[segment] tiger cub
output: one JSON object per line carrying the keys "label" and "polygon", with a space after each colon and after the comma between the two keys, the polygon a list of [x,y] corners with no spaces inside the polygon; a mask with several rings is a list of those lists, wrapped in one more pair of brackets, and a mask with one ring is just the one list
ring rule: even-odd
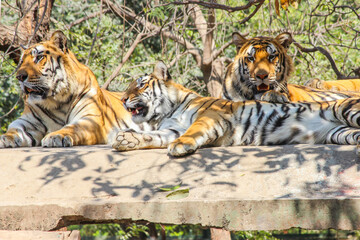
{"label": "tiger cub", "polygon": [[310,88],[294,84],[288,84],[289,77],[294,68],[291,57],[286,53],[293,40],[289,33],[283,33],[274,38],[268,37],[256,37],[248,39],[235,32],[233,35],[233,42],[237,47],[237,53],[234,60],[227,68],[223,85],[222,98],[235,101],[252,100],[260,100],[277,103],[305,101],[329,101],[352,97],[360,97],[360,93],[338,92],[333,92]]}
{"label": "tiger cub", "polygon": [[119,131],[112,145],[116,150],[122,151],[149,148],[168,148],[169,155],[176,156],[182,156],[195,152],[198,148],[206,146],[259,145],[294,144],[303,143],[320,144],[324,143],[345,144],[358,144],[360,136],[360,99],[349,99],[330,102],[312,103],[287,103],[279,104],[256,101],[235,102],[227,100],[200,96],[196,93],[174,82],[171,78],[167,68],[162,61],[156,64],[152,74],[144,76],[131,83],[122,99],[125,107],[132,115],[133,121],[137,123],[146,122],[157,130],[151,131]]}
{"label": "tiger cub", "polygon": [[132,122],[130,114],[124,109],[121,101],[122,93],[110,92],[100,88],[93,72],[86,66],[80,63],[68,48],[66,36],[59,30],[52,34],[51,39],[34,45],[26,49],[23,53],[16,76],[24,95],[25,105],[22,115],[10,124],[6,133],[0,136],[0,148],[9,147],[28,147],[33,146],[54,147],[70,147],[76,145],[86,145],[106,143],[111,136],[120,129],[131,128],[141,130],[139,126]]}

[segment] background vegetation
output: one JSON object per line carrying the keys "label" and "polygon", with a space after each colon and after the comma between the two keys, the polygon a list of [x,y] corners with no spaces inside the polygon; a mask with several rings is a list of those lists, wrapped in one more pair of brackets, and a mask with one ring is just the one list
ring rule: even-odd
{"label": "background vegetation", "polygon": [[[291,32],[296,42],[289,48],[289,54],[293,59],[296,68],[289,82],[299,84],[313,78],[329,80],[350,77],[360,78],[359,38],[360,32],[360,2],[352,0],[239,0],[200,1],[196,0],[179,1],[141,0],[134,1],[124,0],[32,0],[26,1],[0,0],[0,133],[5,132],[9,123],[21,114],[23,106],[15,74],[20,53],[20,44],[29,45],[48,38],[54,30],[62,29],[69,39],[70,47],[80,61],[88,65],[96,75],[100,84],[112,90],[124,90],[129,82],[145,73],[150,73],[155,62],[160,59],[167,64],[174,79],[204,95],[217,95],[221,89],[221,81],[226,65],[235,57],[235,48],[231,43],[231,34],[236,31],[250,38],[258,35],[275,36],[285,31]],[[81,227],[82,231],[90,235],[115,233],[125,239],[129,232],[135,234],[147,233],[148,228],[141,226],[100,225],[96,227]],[[177,234],[205,234],[199,227],[169,226],[166,231],[173,236]],[[235,234],[238,239],[246,238],[253,239],[269,239],[269,232],[242,232]]]}
{"label": "background vegetation", "polygon": [[[294,3],[285,10],[287,4],[280,6],[279,14],[276,14],[278,0],[268,0],[186,1],[162,1],[156,0],[126,1],[76,0],[72,1],[52,0],[30,0],[25,7],[18,0],[2,1],[0,20],[0,48],[1,52],[0,65],[0,114],[1,132],[5,131],[9,123],[21,113],[22,108],[19,89],[14,74],[16,69],[20,43],[26,45],[48,38],[51,32],[58,29],[63,30],[69,38],[70,48],[82,62],[86,64],[93,70],[102,86],[108,79],[113,80],[109,86],[110,90],[124,90],[128,82],[151,70],[156,60],[161,59],[170,66],[173,78],[204,95],[216,95],[221,89],[220,82],[226,65],[232,60],[235,54],[235,48],[231,43],[231,34],[237,31],[249,37],[260,35],[275,36],[284,31],[291,32],[296,42],[312,52],[302,52],[294,43],[290,48],[289,53],[294,61],[296,69],[291,78],[292,83],[301,84],[310,79],[317,78],[329,80],[345,77],[360,77],[359,40],[360,3],[352,0],[281,0],[280,3]],[[32,17],[33,27],[27,30],[26,37],[20,35],[22,24],[26,19],[26,9],[36,8]],[[47,21],[47,13],[43,19],[43,28],[39,19],[44,8],[44,2],[49,2],[46,9],[52,8]],[[317,51],[320,46],[327,51],[334,64],[324,54]],[[17,30],[18,38],[5,31],[10,28]],[[36,32],[36,23],[41,27]]]}

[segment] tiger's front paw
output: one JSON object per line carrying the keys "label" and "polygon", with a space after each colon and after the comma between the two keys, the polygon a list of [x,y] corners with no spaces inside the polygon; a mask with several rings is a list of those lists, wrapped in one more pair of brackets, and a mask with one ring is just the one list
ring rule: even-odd
{"label": "tiger's front paw", "polygon": [[123,151],[134,150],[139,148],[140,140],[142,138],[141,134],[131,131],[120,131],[117,135],[113,144],[112,145],[113,148],[119,151]]}
{"label": "tiger's front paw", "polygon": [[182,141],[179,138],[169,144],[168,149],[168,153],[173,156],[178,157],[179,157],[191,154],[195,152],[197,148],[197,146],[193,143],[186,143]]}
{"label": "tiger's front paw", "polygon": [[273,103],[286,103],[290,102],[288,97],[285,93],[281,93],[273,90],[270,90],[266,92],[261,96],[261,100]]}
{"label": "tiger's front paw", "polygon": [[326,81],[316,78],[314,79],[308,80],[308,81],[304,83],[304,86],[313,88],[318,89],[324,89],[324,82]]}
{"label": "tiger's front paw", "polygon": [[71,136],[58,133],[49,133],[42,139],[41,144],[44,147],[72,147],[74,144],[73,138]]}
{"label": "tiger's front paw", "polygon": [[0,136],[0,148],[11,148],[18,147],[22,146],[22,139],[17,135],[13,135],[5,134]]}

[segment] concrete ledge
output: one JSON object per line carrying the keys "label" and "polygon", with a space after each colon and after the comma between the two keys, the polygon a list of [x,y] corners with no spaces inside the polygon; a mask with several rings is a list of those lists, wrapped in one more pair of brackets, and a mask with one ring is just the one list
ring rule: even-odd
{"label": "concrete ledge", "polygon": [[[321,145],[291,145],[287,146],[259,147],[252,146],[202,149],[195,154],[184,158],[170,158],[164,149],[127,152],[113,152],[109,146],[89,146],[57,149],[39,148],[0,149],[1,172],[0,177],[0,230],[54,230],[70,224],[130,221],[145,221],[168,224],[200,224],[204,226],[223,227],[229,230],[268,230],[298,227],[309,229],[324,229],[331,228],[352,230],[360,228],[360,164],[355,153],[355,146]],[[169,192],[161,192],[158,188],[168,185],[176,185],[182,181],[181,188],[189,188],[189,197],[178,200],[169,200],[165,197]]]}
{"label": "concrete ledge", "polygon": [[32,231],[6,231],[0,230],[0,239],[3,240],[20,240],[18,239],[25,240],[80,240],[80,232],[78,231],[64,231],[54,232]]}

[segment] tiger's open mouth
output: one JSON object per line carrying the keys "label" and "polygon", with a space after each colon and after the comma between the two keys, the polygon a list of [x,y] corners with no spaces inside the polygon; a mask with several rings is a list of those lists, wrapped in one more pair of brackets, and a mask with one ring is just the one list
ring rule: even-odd
{"label": "tiger's open mouth", "polygon": [[261,84],[257,86],[257,90],[260,91],[266,91],[270,89],[270,86],[266,84],[262,83]]}
{"label": "tiger's open mouth", "polygon": [[131,107],[127,107],[127,111],[129,111],[132,115],[133,116],[140,116],[140,115],[144,116],[146,115],[148,111],[148,107],[144,105],[140,104],[138,104],[134,106],[134,108]]}
{"label": "tiger's open mouth", "polygon": [[46,97],[47,93],[47,92],[42,90],[29,88],[30,87],[25,86],[24,89],[25,94],[38,95],[43,97],[44,98]]}

